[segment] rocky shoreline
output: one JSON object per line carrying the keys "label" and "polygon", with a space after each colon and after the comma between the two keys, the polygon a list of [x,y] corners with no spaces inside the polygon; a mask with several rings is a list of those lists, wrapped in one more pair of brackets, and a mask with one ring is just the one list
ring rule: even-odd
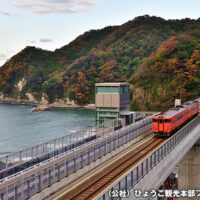
{"label": "rocky shoreline", "polygon": [[28,101],[24,100],[18,100],[4,99],[0,99],[0,103],[3,103],[17,105],[30,105],[35,106],[36,104],[36,106],[40,104],[32,101],[30,101],[26,100]]}
{"label": "rocky shoreline", "polygon": [[4,103],[18,105],[26,105],[37,106],[31,111],[35,112],[42,111],[48,111],[53,109],[54,108],[80,108],[91,109],[95,109],[95,105],[93,104],[84,105],[68,104],[57,102],[55,102],[51,104],[42,103],[28,100],[24,100],[18,99],[16,100],[8,98],[2,99],[1,97],[0,102],[0,103]]}
{"label": "rocky shoreline", "polygon": [[47,105],[41,104],[43,105],[37,105],[34,109],[33,107],[32,112],[47,111],[49,111],[53,109],[54,108],[80,108],[91,109],[95,109],[95,106],[90,104],[88,105],[81,106],[77,105],[76,106],[74,105],[57,105],[57,106],[50,104],[45,104]]}

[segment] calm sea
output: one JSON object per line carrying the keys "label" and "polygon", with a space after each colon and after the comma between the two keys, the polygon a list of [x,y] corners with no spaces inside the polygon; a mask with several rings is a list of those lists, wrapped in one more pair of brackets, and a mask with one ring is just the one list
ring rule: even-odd
{"label": "calm sea", "polygon": [[39,112],[32,112],[33,106],[18,105],[0,104],[0,157],[6,154],[21,150],[25,148],[45,142],[49,140],[57,138],[71,133],[76,130],[80,130],[94,125],[94,110],[76,109],[71,108],[55,109],[51,110],[53,111]]}

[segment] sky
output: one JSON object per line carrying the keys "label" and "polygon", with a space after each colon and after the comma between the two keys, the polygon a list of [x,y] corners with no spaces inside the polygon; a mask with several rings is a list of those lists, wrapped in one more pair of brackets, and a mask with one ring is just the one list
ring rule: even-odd
{"label": "sky", "polygon": [[120,25],[139,16],[148,14],[161,17],[167,19],[181,19],[186,18],[198,19],[200,16],[200,0],[131,0],[0,0],[0,66],[8,59],[23,49],[27,46],[33,46],[52,51],[67,44],[85,32],[94,29],[100,29],[112,25]]}

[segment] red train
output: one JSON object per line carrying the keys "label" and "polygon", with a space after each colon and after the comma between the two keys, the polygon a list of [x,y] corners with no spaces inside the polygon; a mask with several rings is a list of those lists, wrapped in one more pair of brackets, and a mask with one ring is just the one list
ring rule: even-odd
{"label": "red train", "polygon": [[168,136],[170,135],[182,125],[187,121],[193,117],[198,114],[199,110],[200,102],[198,101],[190,101],[192,102],[187,102],[181,105],[174,108],[172,108],[165,112],[159,115],[153,117],[153,119],[152,128],[155,135],[164,136]]}

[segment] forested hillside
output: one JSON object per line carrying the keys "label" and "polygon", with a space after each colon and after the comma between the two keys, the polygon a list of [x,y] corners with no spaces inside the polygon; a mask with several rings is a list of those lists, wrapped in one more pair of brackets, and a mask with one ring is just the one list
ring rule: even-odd
{"label": "forested hillside", "polygon": [[[184,100],[192,99],[200,95],[200,19],[196,20],[185,19],[181,20],[166,20],[157,17],[141,16],[120,26],[109,27],[99,30],[93,30],[85,33],[77,38],[69,44],[53,52],[47,51],[33,47],[27,47],[12,58],[0,68],[0,91],[4,97],[11,97],[15,99],[28,99],[27,94],[32,94],[36,100],[40,101],[44,96],[51,103],[60,99],[64,99],[68,98],[78,104],[94,103],[94,84],[97,82],[103,82],[128,81],[134,85],[131,103],[133,109],[156,110],[165,109],[174,103],[174,98],[180,97]],[[22,88],[18,87],[20,80],[22,84]]]}
{"label": "forested hillside", "polygon": [[[158,110],[157,107],[161,110],[165,110],[174,104],[174,98],[180,98],[184,102],[188,100],[193,99],[200,96],[200,47],[199,38],[183,34],[176,36],[174,36],[167,40],[162,43],[155,53],[151,54],[146,60],[139,68],[137,72],[131,77],[131,82],[134,83],[136,88],[142,88],[146,93],[149,98],[142,107],[149,110]],[[139,105],[139,99],[135,98],[135,106]],[[139,107],[141,108],[141,104]]]}

